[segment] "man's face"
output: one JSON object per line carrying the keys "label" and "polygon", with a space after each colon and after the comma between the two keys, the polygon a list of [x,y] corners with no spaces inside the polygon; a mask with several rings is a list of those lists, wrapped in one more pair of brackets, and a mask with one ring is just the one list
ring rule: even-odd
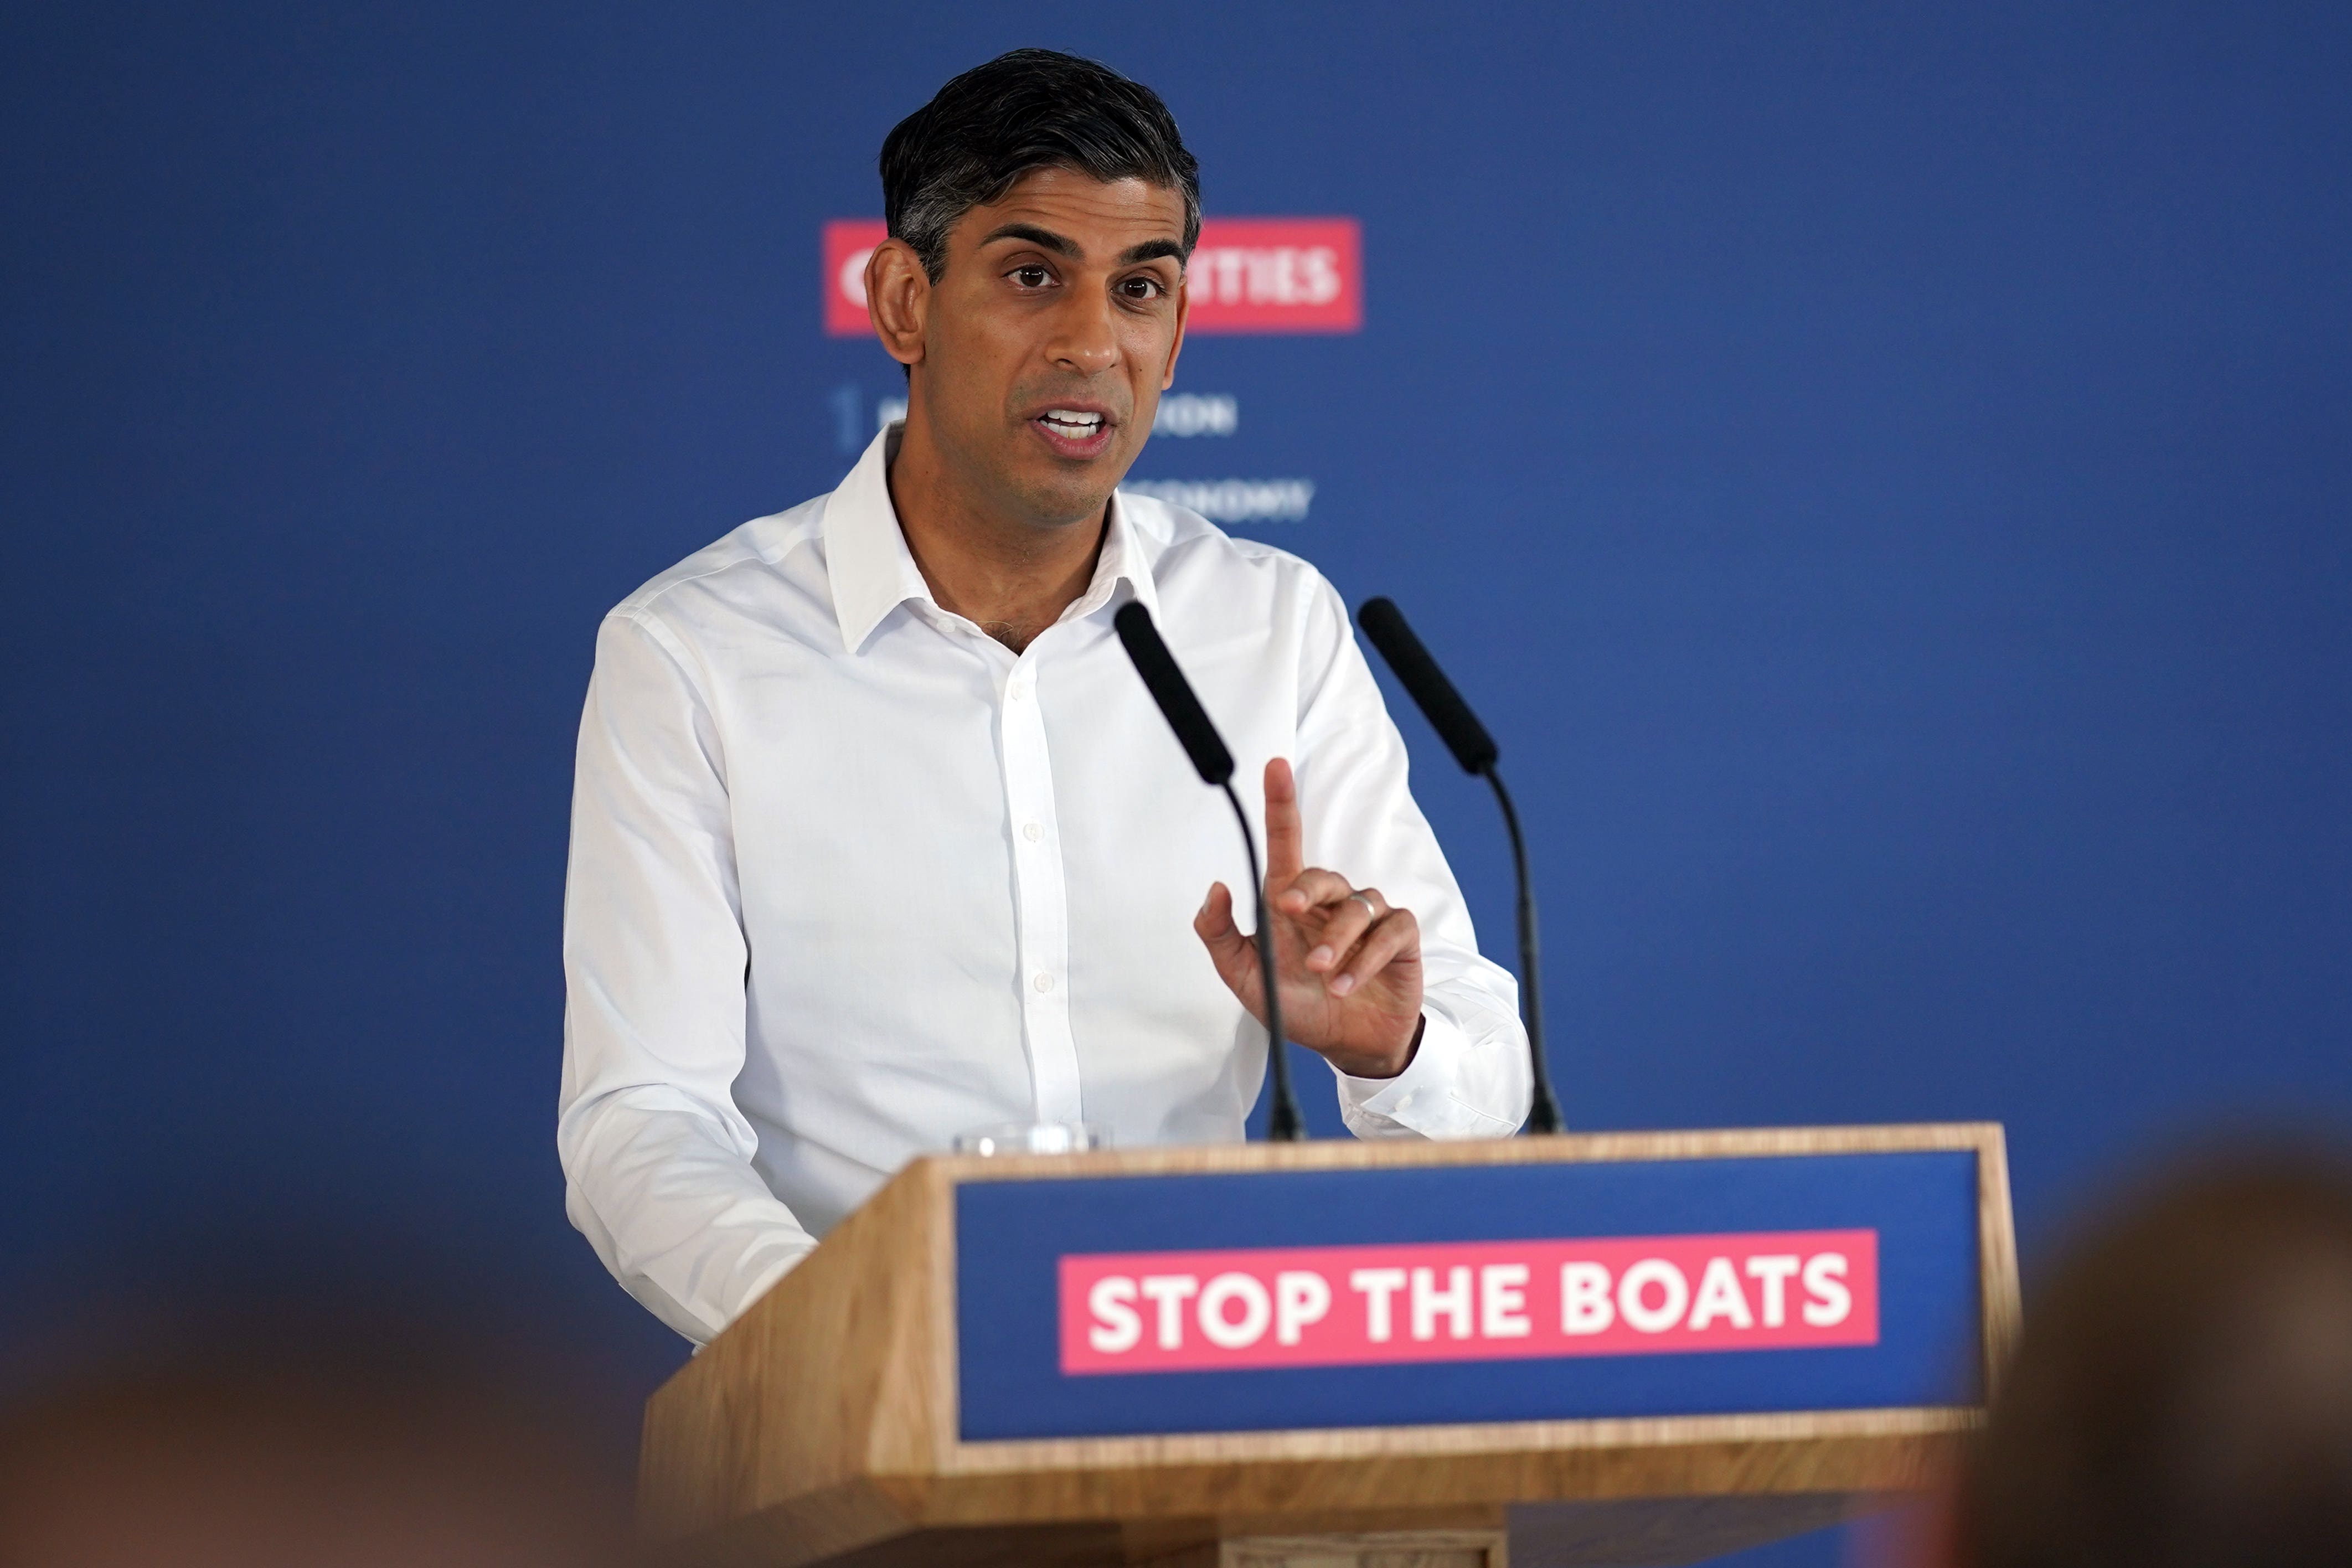
{"label": "man's face", "polygon": [[1181,258],[1185,214],[1181,193],[1132,179],[1105,183],[1076,171],[1046,168],[1024,177],[999,202],[967,212],[950,233],[944,275],[929,290],[912,388],[942,453],[962,481],[1006,512],[1046,527],[1096,517],[1149,437],[1160,392],[1171,383],[1185,310]]}

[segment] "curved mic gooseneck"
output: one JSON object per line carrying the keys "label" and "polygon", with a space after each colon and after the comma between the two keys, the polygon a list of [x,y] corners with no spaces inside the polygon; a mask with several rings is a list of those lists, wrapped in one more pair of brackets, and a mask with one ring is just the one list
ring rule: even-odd
{"label": "curved mic gooseneck", "polygon": [[1539,945],[1531,877],[1522,831],[1515,806],[1496,770],[1499,748],[1407,624],[1393,602],[1382,596],[1366,600],[1358,612],[1359,625],[1465,772],[1487,780],[1501,807],[1512,850],[1516,879],[1521,1015],[1528,1038],[1533,1089],[1528,1131],[1556,1134],[1564,1125],[1550,1082],[1543,1036],[1539,977]]}
{"label": "curved mic gooseneck", "polygon": [[1228,779],[1222,785],[1243,837],[1251,869],[1255,901],[1255,942],[1261,973],[1269,1041],[1270,1099],[1267,1137],[1272,1142],[1300,1141],[1304,1135],[1302,1118],[1292,1089],[1278,993],[1273,934],[1265,903],[1264,877],[1257,847],[1243,805]]}
{"label": "curved mic gooseneck", "polygon": [[1302,1139],[1303,1122],[1292,1088],[1278,993],[1273,934],[1266,907],[1264,872],[1255,838],[1240,799],[1231,784],[1234,761],[1159,634],[1147,608],[1132,600],[1116,613],[1113,624],[1133,665],[1204,783],[1222,789],[1234,814],[1247,853],[1255,908],[1255,936],[1267,1026],[1270,1098],[1267,1138],[1277,1142]]}

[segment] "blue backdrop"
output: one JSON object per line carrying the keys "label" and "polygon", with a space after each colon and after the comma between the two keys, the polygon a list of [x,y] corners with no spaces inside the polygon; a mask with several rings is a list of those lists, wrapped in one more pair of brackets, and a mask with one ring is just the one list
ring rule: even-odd
{"label": "blue backdrop", "polygon": [[[0,28],[6,651],[0,1331],[36,1344],[189,1288],[276,1269],[439,1291],[593,1368],[617,1451],[680,1344],[617,1291],[563,1220],[551,1137],[562,999],[557,945],[572,739],[600,612],[735,522],[831,487],[898,374],[875,346],[821,335],[818,226],[879,211],[873,160],[884,132],[952,72],[1020,42],[1095,53],[1161,89],[1201,160],[1212,215],[1349,215],[1363,224],[1366,321],[1357,335],[1195,341],[1179,389],[1233,401],[1232,432],[1155,440],[1139,476],[1312,479],[1309,514],[1252,530],[1315,559],[1350,597],[1395,594],[1502,738],[1542,870],[1555,1050],[1568,1118],[1585,1129],[1992,1117],[2009,1123],[2028,1254],[2110,1169],[2220,1117],[2352,1121],[2352,14],[2338,5],[1270,6],[1197,0],[1172,9],[1046,5],[12,6]],[[1494,951],[1509,952],[1507,865],[1488,801],[1408,718],[1420,787]]]}

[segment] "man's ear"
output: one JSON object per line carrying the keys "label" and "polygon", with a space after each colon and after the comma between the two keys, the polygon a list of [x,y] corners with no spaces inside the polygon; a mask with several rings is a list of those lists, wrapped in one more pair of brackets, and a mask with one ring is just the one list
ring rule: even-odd
{"label": "man's ear", "polygon": [[1180,279],[1176,300],[1176,313],[1175,331],[1160,389],[1164,392],[1173,385],[1177,361],[1182,348],[1189,310],[1189,276]]}
{"label": "man's ear", "polygon": [[866,265],[865,282],[870,321],[883,347],[894,359],[910,367],[924,358],[923,334],[931,284],[912,247],[896,237],[885,240],[876,247]]}

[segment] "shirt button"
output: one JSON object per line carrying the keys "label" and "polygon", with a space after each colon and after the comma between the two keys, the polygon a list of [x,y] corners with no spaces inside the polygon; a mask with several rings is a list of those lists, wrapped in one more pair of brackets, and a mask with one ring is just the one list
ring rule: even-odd
{"label": "shirt button", "polygon": [[1033,821],[1024,825],[1022,830],[1023,836],[1027,840],[1034,843],[1041,839],[1043,836],[1042,825]]}
{"label": "shirt button", "polygon": [[1010,700],[1015,701],[1025,700],[1029,694],[1028,687],[1025,681],[1017,679],[1008,684],[1007,694]]}
{"label": "shirt button", "polygon": [[1041,994],[1049,992],[1053,989],[1054,980],[1050,974],[1040,973],[1034,976],[1033,983],[1034,989]]}

